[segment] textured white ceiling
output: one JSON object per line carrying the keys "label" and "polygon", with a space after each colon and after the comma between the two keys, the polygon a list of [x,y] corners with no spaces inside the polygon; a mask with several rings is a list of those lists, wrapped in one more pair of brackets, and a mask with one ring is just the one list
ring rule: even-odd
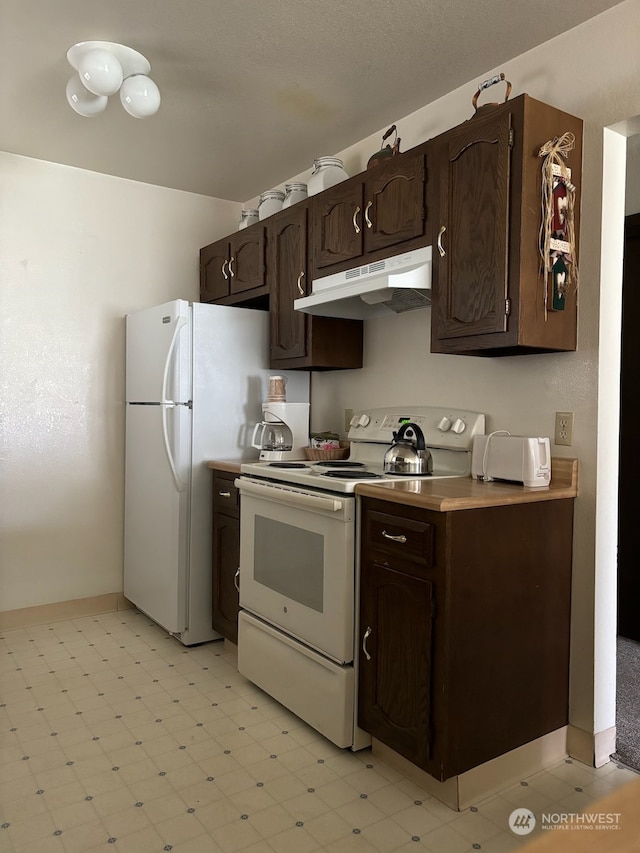
{"label": "textured white ceiling", "polygon": [[[620,2],[616,0],[309,0],[27,0],[0,0],[0,150],[137,180],[242,202],[310,167],[315,156],[333,154],[510,59]],[[142,52],[152,64],[151,75],[162,92],[162,107],[155,117],[139,121],[126,114],[115,96],[103,114],[91,119],[77,116],[66,103],[65,86],[73,71],[65,56],[70,45],[87,39],[122,42]]]}

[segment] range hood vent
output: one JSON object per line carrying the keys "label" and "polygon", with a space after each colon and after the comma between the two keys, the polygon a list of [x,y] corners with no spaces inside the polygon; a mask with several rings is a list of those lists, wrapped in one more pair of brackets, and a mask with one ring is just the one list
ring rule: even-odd
{"label": "range hood vent", "polygon": [[369,265],[348,270],[344,274],[347,280],[359,278],[369,273],[383,272],[386,270],[388,262],[384,260],[370,263]]}
{"label": "range hood vent", "polygon": [[432,255],[431,247],[424,247],[406,253],[317,279],[312,282],[312,294],[294,301],[294,309],[321,316],[362,319],[400,313],[429,307],[431,303],[431,277]]}

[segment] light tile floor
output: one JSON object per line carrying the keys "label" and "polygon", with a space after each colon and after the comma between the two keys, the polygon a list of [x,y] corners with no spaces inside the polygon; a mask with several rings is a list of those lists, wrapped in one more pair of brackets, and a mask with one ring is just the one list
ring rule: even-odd
{"label": "light tile floor", "polygon": [[219,853],[269,853],[427,851],[434,853],[507,853],[531,839],[513,835],[506,824],[510,813],[520,806],[536,811],[576,811],[635,776],[614,762],[597,770],[565,760],[460,813],[448,808],[367,751],[354,753],[336,748],[236,672],[233,650],[218,642],[187,649],[137,611],[131,610],[5,632],[0,643],[0,850],[16,853]]}

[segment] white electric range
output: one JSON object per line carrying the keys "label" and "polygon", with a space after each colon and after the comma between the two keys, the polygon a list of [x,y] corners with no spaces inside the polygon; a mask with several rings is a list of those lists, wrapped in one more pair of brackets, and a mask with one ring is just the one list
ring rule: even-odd
{"label": "white electric range", "polygon": [[473,435],[484,433],[485,419],[484,414],[463,410],[439,407],[410,407],[378,408],[354,413],[348,435],[351,446],[349,457],[344,460],[331,460],[324,462],[300,461],[244,463],[241,467],[242,476],[343,494],[353,493],[357,484],[365,480],[378,481],[391,481],[401,479],[417,480],[419,475],[399,475],[384,473],[383,468],[384,456],[393,441],[393,435],[405,422],[413,422],[421,428],[433,459],[433,473],[422,476],[432,479],[470,475],[471,450]]}
{"label": "white electric range", "polygon": [[484,433],[485,415],[453,408],[409,406],[371,409],[354,413],[349,430],[350,452],[348,459],[325,464],[301,461],[242,463],[240,476],[236,481],[241,497],[241,535],[239,581],[240,605],[238,649],[239,671],[340,747],[363,748],[371,738],[358,728],[356,703],[357,659],[356,651],[358,564],[356,556],[357,504],[354,493],[356,485],[364,481],[383,485],[397,479],[416,480],[417,475],[391,475],[383,472],[384,455],[394,441],[394,433],[409,421],[420,426],[433,459],[433,473],[423,476],[430,479],[470,476],[473,435]]}

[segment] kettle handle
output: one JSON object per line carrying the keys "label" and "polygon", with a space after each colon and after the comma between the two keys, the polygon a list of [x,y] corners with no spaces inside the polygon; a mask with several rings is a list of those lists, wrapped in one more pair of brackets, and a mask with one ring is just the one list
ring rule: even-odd
{"label": "kettle handle", "polygon": [[421,428],[416,423],[408,422],[403,424],[397,432],[393,433],[393,437],[396,442],[404,438],[407,430],[413,429],[416,437],[416,450],[425,450],[426,448],[424,434]]}
{"label": "kettle handle", "polygon": [[262,441],[258,442],[256,440],[257,433],[260,428],[264,431],[265,426],[265,422],[258,422],[255,426],[252,439],[252,447],[258,449],[262,449]]}

